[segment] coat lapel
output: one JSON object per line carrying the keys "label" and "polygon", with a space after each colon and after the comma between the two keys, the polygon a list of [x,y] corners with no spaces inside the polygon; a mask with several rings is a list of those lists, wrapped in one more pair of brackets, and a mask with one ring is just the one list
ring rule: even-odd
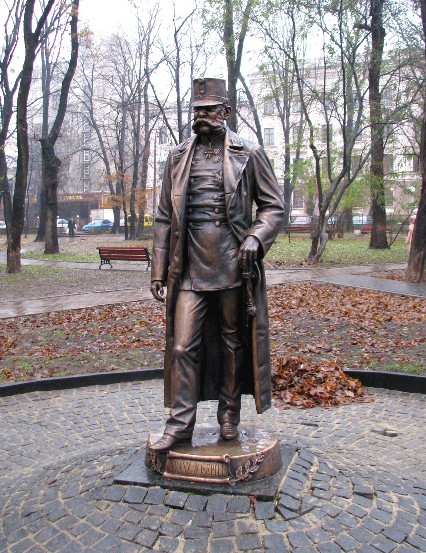
{"label": "coat lapel", "polygon": [[243,149],[243,143],[240,137],[228,129],[225,136],[224,155],[224,163],[223,172],[225,196],[228,211],[238,185],[249,158],[249,153]]}
{"label": "coat lapel", "polygon": [[179,224],[181,224],[184,216],[184,210],[186,199],[186,193],[192,159],[194,151],[194,145],[196,140],[196,136],[195,135],[177,147],[177,151],[173,157],[171,170],[172,192],[172,202]]}

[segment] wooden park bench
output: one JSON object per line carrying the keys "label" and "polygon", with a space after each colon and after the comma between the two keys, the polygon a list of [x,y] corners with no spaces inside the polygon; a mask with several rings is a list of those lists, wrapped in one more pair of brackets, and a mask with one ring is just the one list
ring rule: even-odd
{"label": "wooden park bench", "polygon": [[101,262],[99,269],[101,269],[102,265],[109,264],[112,269],[112,266],[110,262],[111,260],[124,261],[147,261],[147,271],[150,266],[151,260],[148,248],[144,247],[122,247],[116,246],[112,247],[108,246],[104,247],[102,246],[97,248],[100,256]]}
{"label": "wooden park bench", "polygon": [[[285,231],[288,236],[290,242],[291,233],[312,233],[312,225],[290,225],[285,227]],[[327,226],[326,232],[328,233],[329,239],[333,239],[336,231],[336,225],[329,223]]]}
{"label": "wooden park bench", "polygon": [[312,226],[310,225],[288,225],[290,226],[285,226],[285,231],[288,236],[290,242],[290,240],[291,233],[311,233],[312,231]]}

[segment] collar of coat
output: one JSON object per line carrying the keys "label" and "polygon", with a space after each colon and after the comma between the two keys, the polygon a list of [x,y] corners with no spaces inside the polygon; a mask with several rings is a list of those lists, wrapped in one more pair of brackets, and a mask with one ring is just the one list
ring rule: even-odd
{"label": "collar of coat", "polygon": [[[230,206],[242,174],[247,164],[249,157],[249,151],[242,139],[237,134],[230,130],[226,129],[224,144],[223,175],[226,206]],[[183,216],[184,208],[186,204],[186,195],[191,163],[197,140],[197,135],[194,135],[182,143],[176,146],[172,156],[171,176],[172,184],[172,197],[173,205],[180,221]]]}

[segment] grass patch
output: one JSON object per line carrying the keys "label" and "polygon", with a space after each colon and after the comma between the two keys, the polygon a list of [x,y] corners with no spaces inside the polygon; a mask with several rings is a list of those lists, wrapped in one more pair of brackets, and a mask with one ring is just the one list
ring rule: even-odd
{"label": "grass patch", "polygon": [[84,236],[75,241],[62,244],[60,253],[54,254],[47,254],[39,250],[29,251],[22,254],[22,258],[46,261],[73,262],[77,263],[100,262],[99,254],[96,247],[102,245],[109,246],[130,247],[139,246],[146,247],[152,252],[152,239],[147,239],[135,241],[115,240],[105,240],[104,236],[96,240],[92,237],[88,240]]}
{"label": "grass patch", "polygon": [[18,274],[11,274],[6,272],[6,264],[0,264],[0,285],[5,284],[13,284],[14,282],[23,284],[27,281],[32,282],[36,279],[49,278],[53,275],[63,274],[63,269],[55,267],[41,266],[32,266],[28,265],[22,266],[22,272]]}
{"label": "grass patch", "polygon": [[[403,263],[407,261],[408,257],[408,249],[403,237],[396,240],[392,247],[385,250],[369,249],[369,236],[358,237],[348,235],[343,238],[336,238],[327,242],[326,248],[320,263],[322,266],[343,265],[363,264],[386,263]],[[285,234],[280,234],[266,257],[266,261],[303,263],[306,262],[311,246],[311,240],[309,236],[305,235],[293,235],[290,242]]]}
{"label": "grass patch", "polygon": [[419,361],[410,363],[385,362],[380,364],[372,363],[369,368],[369,369],[373,370],[395,372],[400,372],[410,374],[418,374],[424,375],[426,371],[424,364]]}

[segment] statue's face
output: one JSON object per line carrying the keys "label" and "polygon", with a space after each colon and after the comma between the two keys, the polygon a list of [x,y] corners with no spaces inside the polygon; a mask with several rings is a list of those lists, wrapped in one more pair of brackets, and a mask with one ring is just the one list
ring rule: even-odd
{"label": "statue's face", "polygon": [[230,112],[230,108],[222,104],[218,105],[194,107],[194,122],[192,128],[196,134],[207,135],[214,133],[223,132],[225,128],[225,120],[229,118]]}

